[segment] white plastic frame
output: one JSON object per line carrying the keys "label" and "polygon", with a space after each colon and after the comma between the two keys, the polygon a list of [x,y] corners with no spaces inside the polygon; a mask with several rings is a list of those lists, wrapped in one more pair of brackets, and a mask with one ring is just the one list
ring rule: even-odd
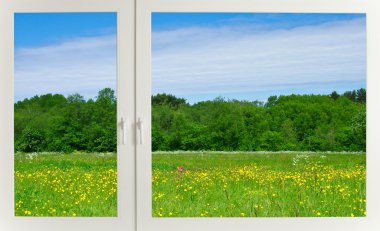
{"label": "white plastic frame", "polygon": [[[359,1],[355,0],[191,0],[187,1],[175,0],[137,0],[136,55],[136,118],[141,118],[145,124],[144,145],[136,145],[137,163],[137,228],[144,231],[163,230],[168,231],[175,230],[188,231],[217,230],[221,231],[228,230],[289,230],[293,231],[314,230],[378,230],[380,226],[380,182],[377,178],[380,174],[380,168],[377,166],[380,162],[378,134],[380,130],[380,122],[375,118],[380,118],[380,108],[376,105],[380,100],[380,70],[379,66],[380,54],[380,25],[380,9],[378,0]],[[366,13],[367,25],[367,217],[361,218],[156,218],[152,218],[151,159],[151,36],[151,12],[294,12],[337,13],[341,12],[354,13]]]}
{"label": "white plastic frame", "polygon": [[[11,1],[1,1],[0,6],[0,114],[0,231],[48,231],[52,230],[63,231],[69,230],[74,231],[90,230],[94,231],[109,230],[136,230],[135,173],[135,140],[134,136],[135,106],[135,0],[13,0]],[[121,145],[121,133],[118,133],[117,164],[118,168],[118,186],[117,190],[118,200],[118,217],[69,218],[57,217],[14,217],[14,202],[13,145],[14,139],[13,116],[14,90],[13,86],[14,72],[14,13],[20,12],[117,12],[117,18],[117,91],[118,105],[117,109],[118,121],[123,117],[128,122],[125,145]]]}

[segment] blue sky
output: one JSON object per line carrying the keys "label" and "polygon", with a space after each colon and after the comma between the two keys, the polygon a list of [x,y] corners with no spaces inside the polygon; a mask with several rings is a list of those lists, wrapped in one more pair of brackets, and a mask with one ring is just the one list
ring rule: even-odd
{"label": "blue sky", "polygon": [[116,13],[15,13],[15,101],[38,95],[49,93],[59,93],[66,96],[78,92],[86,98],[94,98],[99,90],[106,87],[116,88]]}
{"label": "blue sky", "polygon": [[153,93],[170,93],[187,99],[191,103],[221,96],[229,99],[257,100],[265,101],[270,95],[291,94],[328,94],[335,90],[342,93],[348,90],[357,89],[366,86],[365,78],[366,74],[365,14],[311,14],[225,13],[221,14],[211,13],[152,13],[152,76],[153,80],[152,87]]}
{"label": "blue sky", "polygon": [[332,13],[328,14],[314,13],[152,13],[152,31],[171,30],[181,28],[197,26],[200,27],[222,27],[227,25],[252,24],[265,26],[269,29],[291,29],[299,26],[312,25],[318,25],[318,24],[336,21],[349,20],[366,17],[364,14],[348,14],[342,13],[336,14]]}
{"label": "blue sky", "polygon": [[45,46],[51,44],[61,43],[62,41],[83,37],[100,36],[105,34],[116,33],[116,13],[15,13],[15,48],[26,47],[32,47]]}
{"label": "blue sky", "polygon": [[[203,100],[213,99],[219,96],[232,99],[264,100],[271,95],[288,94],[327,94],[335,90],[339,92],[365,87],[366,66],[365,39],[365,14],[277,14],[255,13],[152,13],[152,93],[170,93],[187,99],[192,103]],[[116,13],[16,13],[15,21],[15,101],[39,94],[56,93],[67,95],[78,92],[88,98],[93,98],[101,88],[108,87],[116,88]]]}

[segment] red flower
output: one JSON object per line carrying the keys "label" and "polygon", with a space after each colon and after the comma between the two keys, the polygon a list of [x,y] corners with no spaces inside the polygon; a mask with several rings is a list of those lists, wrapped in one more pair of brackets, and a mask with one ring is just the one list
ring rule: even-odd
{"label": "red flower", "polygon": [[179,174],[180,173],[183,173],[187,170],[183,167],[185,166],[179,166],[178,169]]}

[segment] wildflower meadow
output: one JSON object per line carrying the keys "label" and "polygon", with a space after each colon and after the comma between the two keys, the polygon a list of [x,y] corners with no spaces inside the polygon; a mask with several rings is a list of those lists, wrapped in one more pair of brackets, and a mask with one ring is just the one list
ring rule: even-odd
{"label": "wildflower meadow", "polygon": [[153,154],[152,173],[152,216],[157,217],[361,217],[366,216],[366,170],[365,165],[366,155],[362,153],[332,153],[272,152],[252,153],[230,152],[160,152]]}
{"label": "wildflower meadow", "polygon": [[52,153],[34,153],[24,154],[16,153],[15,158],[15,216],[66,216],[64,217],[94,216],[100,217],[107,216],[117,216],[117,186],[116,153],[74,153],[70,154]]}

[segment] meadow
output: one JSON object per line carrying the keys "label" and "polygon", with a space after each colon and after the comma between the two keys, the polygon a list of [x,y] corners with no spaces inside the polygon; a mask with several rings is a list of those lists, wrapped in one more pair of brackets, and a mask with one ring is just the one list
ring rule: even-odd
{"label": "meadow", "polygon": [[152,217],[159,217],[361,217],[366,216],[366,153],[278,152],[245,153],[236,152],[155,152],[152,158]]}
{"label": "meadow", "polygon": [[15,216],[47,216],[84,217],[91,216],[102,217],[117,216],[117,186],[116,153],[82,153],[78,152],[69,154],[53,153],[15,153]]}

